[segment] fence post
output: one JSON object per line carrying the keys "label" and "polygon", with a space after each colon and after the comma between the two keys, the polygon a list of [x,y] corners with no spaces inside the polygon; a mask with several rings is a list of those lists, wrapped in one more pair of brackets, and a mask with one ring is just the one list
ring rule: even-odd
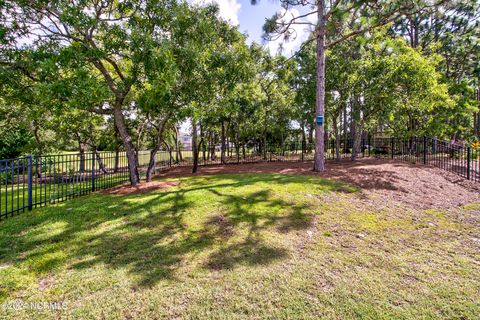
{"label": "fence post", "polygon": [[426,164],[427,164],[427,138],[428,137],[424,136],[423,141],[423,163]]}
{"label": "fence post", "polygon": [[91,180],[92,188],[92,192],[95,192],[95,153],[92,153],[92,167]]}
{"label": "fence post", "polygon": [[394,137],[392,137],[391,140],[391,158],[394,159]]}
{"label": "fence post", "polygon": [[32,193],[33,187],[32,189],[33,184],[32,177],[33,177],[32,170],[32,155],[28,155],[27,157],[28,173],[28,210],[32,210],[33,208],[33,191]]}
{"label": "fence post", "polygon": [[472,147],[468,146],[467,151],[467,179],[470,180],[471,178],[470,172],[471,170],[471,148]]}

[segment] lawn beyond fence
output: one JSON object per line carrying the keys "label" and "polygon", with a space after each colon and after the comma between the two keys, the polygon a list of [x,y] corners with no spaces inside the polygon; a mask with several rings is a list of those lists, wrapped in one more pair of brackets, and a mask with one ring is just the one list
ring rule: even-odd
{"label": "lawn beyond fence", "polygon": [[[129,181],[127,159],[124,152],[93,152],[81,154],[68,154],[41,156],[28,156],[20,158],[0,160],[0,219],[28,210],[86,195],[98,190],[110,188]],[[358,157],[372,156],[395,159],[434,166],[454,173],[476,183],[480,183],[480,172],[479,151],[467,146],[453,145],[449,142],[427,138],[370,138],[362,140]],[[214,165],[285,161],[312,161],[314,154],[314,143],[289,142],[281,145],[268,145],[264,148],[261,144],[232,145],[226,146],[223,158],[218,146],[201,145],[199,153],[199,166]],[[192,166],[192,150],[170,150],[159,151],[156,156],[155,171],[162,170],[175,166]],[[335,140],[329,140],[325,147],[327,161],[338,157],[343,159],[351,157],[353,141],[349,139],[342,139],[338,145],[339,149],[337,154]],[[150,159],[150,151],[140,151],[137,158],[141,175],[144,175]]]}

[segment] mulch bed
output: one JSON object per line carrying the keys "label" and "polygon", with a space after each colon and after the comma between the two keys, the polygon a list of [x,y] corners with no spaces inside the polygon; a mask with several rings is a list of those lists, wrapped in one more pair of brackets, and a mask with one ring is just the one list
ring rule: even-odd
{"label": "mulch bed", "polygon": [[327,172],[321,173],[312,172],[312,162],[266,162],[250,164],[199,167],[198,173],[192,174],[190,167],[175,167],[158,174],[156,178],[169,178],[202,175],[248,173],[267,173],[300,174],[319,176],[346,182],[360,187],[364,195],[371,195],[382,201],[394,200],[415,208],[444,208],[460,206],[480,200],[480,184],[475,184],[456,175],[437,168],[418,164],[414,164],[386,159],[374,159],[370,158],[354,161],[344,160],[339,162],[333,161],[327,161]]}
{"label": "mulch bed", "polygon": [[157,189],[165,189],[179,185],[178,181],[164,181],[163,178],[174,178],[192,176],[223,174],[254,173],[268,173],[297,174],[317,176],[328,178],[349,183],[360,187],[365,200],[369,199],[379,203],[385,203],[400,202],[410,207],[423,209],[456,207],[475,202],[480,201],[480,184],[475,184],[456,175],[437,168],[418,164],[412,164],[395,160],[366,158],[355,161],[343,160],[339,162],[333,161],[327,161],[327,172],[321,173],[312,172],[312,162],[264,162],[249,164],[214,166],[199,167],[198,172],[194,174],[191,173],[191,167],[177,167],[171,168],[156,175],[156,180],[133,187],[126,185],[103,191],[103,193],[119,195],[138,194],[147,193]]}
{"label": "mulch bed", "polygon": [[178,186],[180,182],[174,181],[153,181],[149,182],[144,182],[136,186],[124,185],[109,189],[101,191],[102,194],[120,195],[139,194],[143,194],[151,192],[155,190],[162,189],[167,189],[174,186]]}

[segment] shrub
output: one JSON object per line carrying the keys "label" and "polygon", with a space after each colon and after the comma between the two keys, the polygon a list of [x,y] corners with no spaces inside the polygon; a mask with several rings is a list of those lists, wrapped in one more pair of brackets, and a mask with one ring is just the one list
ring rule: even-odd
{"label": "shrub", "polygon": [[7,171],[0,172],[0,184],[8,184],[13,182],[13,176],[12,172],[7,170]]}

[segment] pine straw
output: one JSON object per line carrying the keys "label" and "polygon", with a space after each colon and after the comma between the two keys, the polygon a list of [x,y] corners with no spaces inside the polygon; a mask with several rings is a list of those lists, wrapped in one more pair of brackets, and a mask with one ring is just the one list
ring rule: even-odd
{"label": "pine straw", "polygon": [[[361,187],[363,196],[381,201],[389,201],[400,202],[410,207],[426,209],[433,208],[449,208],[463,205],[469,203],[480,201],[480,185],[466,180],[456,175],[434,167],[409,163],[386,159],[374,159],[370,158],[358,160],[354,162],[345,160],[339,162],[331,161],[327,162],[327,171],[323,173],[316,173],[312,171],[312,162],[270,162],[249,164],[200,167],[197,173],[191,174],[191,167],[177,167],[169,169],[157,175],[156,178],[175,178],[188,176],[247,173],[270,173],[315,175],[346,182]],[[157,180],[160,186],[168,181]]]}
{"label": "pine straw", "polygon": [[119,186],[111,189],[104,190],[100,193],[106,194],[117,195],[144,194],[160,189],[167,189],[179,185],[179,182],[175,181],[152,181],[150,182],[144,182],[136,186],[126,185]]}

